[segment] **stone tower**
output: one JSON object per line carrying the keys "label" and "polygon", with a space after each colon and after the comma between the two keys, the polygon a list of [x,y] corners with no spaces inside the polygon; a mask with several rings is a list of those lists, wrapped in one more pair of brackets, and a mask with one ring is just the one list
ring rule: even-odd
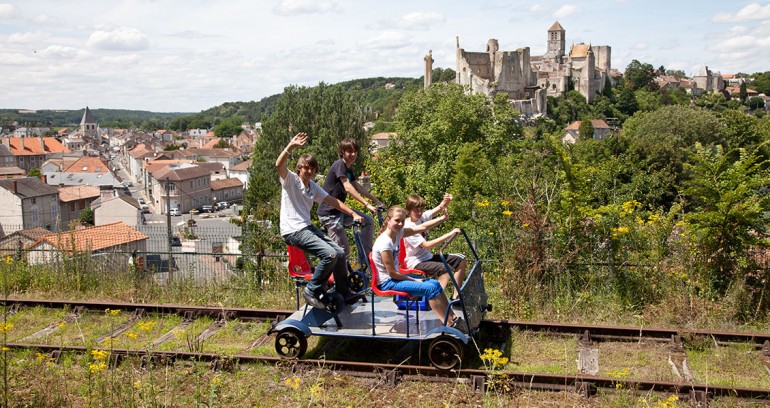
{"label": "stone tower", "polygon": [[98,137],[98,132],[96,120],[94,118],[88,106],[86,108],[80,124],[80,131],[82,135],[94,138]]}
{"label": "stone tower", "polygon": [[565,35],[566,31],[557,21],[548,30],[547,52],[542,58],[554,60],[560,64],[565,53],[566,37]]}

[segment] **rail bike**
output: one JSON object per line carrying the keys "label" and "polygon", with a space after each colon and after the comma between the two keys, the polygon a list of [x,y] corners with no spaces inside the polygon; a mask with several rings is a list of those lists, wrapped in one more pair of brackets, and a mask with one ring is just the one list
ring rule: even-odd
{"label": "rail bike", "polygon": [[[310,336],[338,337],[347,339],[388,340],[404,342],[426,342],[427,346],[427,356],[434,367],[444,370],[456,369],[460,367],[465,349],[472,337],[478,335],[480,323],[486,312],[491,310],[485,288],[481,261],[467,234],[461,232],[474,259],[468,259],[469,269],[463,282],[456,281],[443,251],[458,235],[446,241],[439,250],[439,255],[449,275],[451,284],[459,295],[458,299],[450,300],[444,315],[445,322],[451,307],[456,315],[461,316],[464,327],[454,328],[443,323],[429,307],[427,300],[412,297],[401,291],[381,291],[377,286],[377,275],[375,267],[365,257],[360,237],[360,228],[354,225],[353,234],[359,254],[357,258],[360,269],[350,271],[349,282],[351,289],[356,288],[365,300],[347,305],[341,297],[331,289],[331,302],[323,308],[315,308],[306,304],[300,304],[299,289],[303,280],[312,277],[312,270],[300,249],[290,249],[289,272],[297,286],[297,310],[286,319],[275,324],[267,333],[276,334],[275,350],[283,358],[290,359],[301,358],[306,353]],[[410,272],[400,265],[401,273]],[[303,265],[301,269],[295,268],[298,263]],[[292,250],[296,261],[292,263]]]}

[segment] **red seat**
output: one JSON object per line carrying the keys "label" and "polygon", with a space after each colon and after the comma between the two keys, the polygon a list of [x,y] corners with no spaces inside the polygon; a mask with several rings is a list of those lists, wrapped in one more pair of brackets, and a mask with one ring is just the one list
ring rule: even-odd
{"label": "red seat", "polygon": [[406,266],[406,251],[404,239],[402,238],[399,243],[399,256],[398,260],[399,270],[402,274],[409,274],[426,275],[428,274],[424,271],[416,269],[411,269]]}
{"label": "red seat", "polygon": [[370,252],[369,257],[370,266],[372,273],[371,286],[373,293],[379,296],[403,296],[409,298],[413,298],[413,296],[405,292],[392,290],[380,290],[378,287],[378,274],[376,266],[373,260],[372,254]]}
{"label": "red seat", "polygon": [[[290,276],[295,283],[296,291],[296,299],[297,309],[299,309],[299,293],[300,287],[304,287],[312,277],[314,272],[314,267],[310,266],[304,252],[298,247],[287,245],[288,259],[288,269]],[[328,282],[332,283],[335,281],[331,275]]]}
{"label": "red seat", "polygon": [[[372,313],[372,335],[376,335],[375,328],[375,306],[374,297],[375,295],[382,296],[400,296],[405,298],[407,306],[405,311],[406,317],[406,334],[407,338],[410,337],[410,326],[409,322],[410,318],[409,309],[409,304],[418,300],[419,298],[413,296],[406,292],[393,290],[380,290],[378,287],[378,274],[376,266],[373,260],[372,252],[369,255],[369,262],[372,276],[371,281],[372,299],[371,303]],[[417,321],[417,325],[419,326],[419,310],[416,310],[415,313]]]}

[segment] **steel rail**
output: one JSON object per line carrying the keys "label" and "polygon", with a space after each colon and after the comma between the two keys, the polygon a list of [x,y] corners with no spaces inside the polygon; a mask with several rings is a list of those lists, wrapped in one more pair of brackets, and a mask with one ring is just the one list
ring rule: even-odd
{"label": "steel rail", "polygon": [[[230,355],[210,353],[164,351],[149,351],[136,349],[98,348],[110,352],[110,364],[118,364],[122,358],[134,357],[161,362],[179,360],[188,360],[219,364],[219,367],[226,367],[230,364],[255,363],[277,365],[286,364],[329,369],[334,371],[367,378],[379,377],[385,382],[394,382],[409,375],[411,380],[426,381],[455,381],[472,382],[475,390],[481,383],[483,391],[493,375],[496,384],[504,383],[522,389],[553,391],[573,390],[590,395],[592,388],[614,390],[620,382],[627,389],[676,394],[704,393],[710,397],[733,397],[747,399],[770,400],[770,389],[720,386],[693,383],[637,380],[633,379],[620,380],[614,378],[584,375],[565,375],[526,373],[507,371],[491,371],[476,369],[467,369],[444,371],[428,366],[352,362],[320,359],[287,360],[279,357],[255,356],[238,354]],[[94,349],[82,346],[67,346],[40,344],[6,343],[9,349],[34,349],[50,353],[72,352],[84,354]]]}

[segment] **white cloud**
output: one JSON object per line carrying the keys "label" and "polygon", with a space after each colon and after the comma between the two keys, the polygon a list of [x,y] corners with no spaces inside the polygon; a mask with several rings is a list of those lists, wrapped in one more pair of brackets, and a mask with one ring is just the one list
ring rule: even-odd
{"label": "white cloud", "polygon": [[432,25],[444,23],[446,20],[444,16],[437,12],[416,12],[385,20],[379,20],[369,25],[368,28],[379,30],[388,29],[401,29],[418,31],[416,30],[425,31],[430,30]]}
{"label": "white cloud", "polygon": [[544,6],[539,4],[536,4],[529,6],[529,8],[528,8],[531,13],[542,13],[547,12],[548,9]]}
{"label": "white cloud", "polygon": [[79,49],[72,47],[57,45],[52,45],[43,50],[41,54],[47,57],[58,59],[75,59],[86,54],[85,52]]}
{"label": "white cloud", "polygon": [[50,16],[45,14],[41,14],[33,18],[32,20],[35,24],[43,26],[61,25],[65,22],[61,18]]}
{"label": "white cloud", "polygon": [[136,54],[130,54],[126,55],[120,55],[106,56],[102,58],[102,62],[109,65],[134,65],[140,62],[140,57]]}
{"label": "white cloud", "polygon": [[334,11],[338,8],[336,3],[329,1],[297,0],[281,0],[280,3],[273,8],[273,12],[278,15],[285,16],[292,16],[306,14],[321,14]]}
{"label": "white cloud", "polygon": [[377,36],[361,42],[359,44],[360,47],[364,47],[372,49],[392,49],[401,48],[409,44],[409,36],[404,33],[393,31],[386,31]]}
{"label": "white cloud", "polygon": [[16,13],[16,9],[15,8],[12,4],[0,3],[0,19],[10,19],[14,17]]}
{"label": "white cloud", "polygon": [[637,43],[633,44],[632,49],[637,50],[645,50],[649,48],[648,44],[641,42],[642,43]]}
{"label": "white cloud", "polygon": [[763,6],[757,3],[752,3],[745,6],[736,13],[734,14],[721,12],[716,14],[711,20],[715,22],[742,22],[756,20],[764,20],[770,18],[770,4]]}
{"label": "white cloud", "polygon": [[92,33],[87,42],[88,47],[104,50],[135,51],[149,48],[149,39],[141,32],[134,28],[120,28],[113,31],[98,30]]}
{"label": "white cloud", "polygon": [[8,43],[19,44],[30,44],[43,41],[49,37],[48,33],[40,31],[34,31],[36,32],[16,33],[9,35],[7,39]]}
{"label": "white cloud", "polygon": [[576,6],[569,4],[565,4],[558,9],[554,12],[553,17],[558,19],[567,17],[573,14],[578,10]]}

